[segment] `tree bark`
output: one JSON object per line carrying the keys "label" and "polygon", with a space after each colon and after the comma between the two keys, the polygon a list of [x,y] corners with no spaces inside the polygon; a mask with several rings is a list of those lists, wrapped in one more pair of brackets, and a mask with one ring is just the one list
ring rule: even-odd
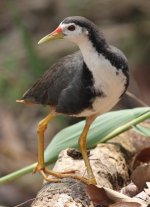
{"label": "tree bark", "polygon": [[[98,144],[95,148],[88,151],[89,155],[90,162],[99,187],[105,187],[119,191],[122,188],[127,185],[129,181],[130,173],[128,165],[133,155],[142,148],[150,146],[150,139],[141,135],[132,130],[123,133],[105,144]],[[34,207],[83,207],[94,207],[94,205],[88,196],[87,196],[85,191],[86,185],[79,181],[71,178],[65,178],[59,183],[45,183],[34,201],[31,206]],[[75,149],[66,149],[60,153],[59,157],[55,165],[53,170],[59,172],[74,170],[76,171],[76,173],[87,177],[85,167],[81,155],[79,151]]]}

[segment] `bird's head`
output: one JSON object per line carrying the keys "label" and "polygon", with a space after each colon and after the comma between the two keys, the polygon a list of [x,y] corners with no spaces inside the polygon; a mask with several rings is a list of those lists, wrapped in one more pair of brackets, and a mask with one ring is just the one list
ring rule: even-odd
{"label": "bird's head", "polygon": [[78,16],[74,16],[72,17],[68,17],[62,21],[56,29],[51,33],[42,38],[38,43],[39,44],[55,39],[66,39],[71,41],[77,44],[80,44],[81,41],[83,41],[88,38],[94,34],[99,33],[97,28],[96,25],[87,19],[83,17]]}

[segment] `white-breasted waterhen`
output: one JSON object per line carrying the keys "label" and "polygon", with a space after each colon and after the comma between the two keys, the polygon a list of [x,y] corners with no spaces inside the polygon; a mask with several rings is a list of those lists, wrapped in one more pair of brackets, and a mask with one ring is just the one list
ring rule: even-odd
{"label": "white-breasted waterhen", "polygon": [[[16,102],[26,103],[41,104],[50,106],[50,114],[40,122],[38,126],[38,163],[34,171],[34,172],[39,171],[47,181],[58,181],[64,177],[71,177],[79,179],[88,184],[97,184],[94,176],[87,156],[86,145],[86,139],[90,126],[97,116],[106,112],[112,108],[121,98],[125,92],[129,84],[128,65],[127,60],[123,53],[118,49],[108,44],[102,34],[94,23],[83,17],[75,16],[71,17],[68,17],[61,22],[57,29],[40,40],[38,44],[40,44],[55,39],[65,39],[73,42],[78,45],[80,51],[67,56],[61,59],[48,70],[43,75],[23,96],[24,97]],[[85,126],[79,139],[79,145],[85,164],[87,170],[88,178],[86,178],[73,174],[57,173],[47,169],[44,163],[44,133],[47,127],[47,125],[53,118],[60,114],[64,114],[79,117],[85,117],[86,121]],[[55,176],[57,179],[49,179],[48,174]]]}

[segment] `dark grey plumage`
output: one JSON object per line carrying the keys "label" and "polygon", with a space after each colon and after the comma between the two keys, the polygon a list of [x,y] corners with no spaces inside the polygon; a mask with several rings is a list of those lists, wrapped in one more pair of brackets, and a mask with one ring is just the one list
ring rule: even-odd
{"label": "dark grey plumage", "polygon": [[100,92],[96,94],[96,92],[93,87],[93,78],[91,73],[86,66],[83,60],[82,54],[80,52],[76,52],[61,59],[54,65],[50,69],[46,71],[40,79],[23,95],[22,99],[28,102],[46,105],[56,106],[56,109],[58,113],[73,114],[79,113],[85,108],[90,108],[92,99],[97,95],[102,95]]}
{"label": "dark grey plumage", "polygon": [[79,52],[73,54],[65,56],[65,57],[60,59],[57,63],[51,66],[51,68],[46,71],[45,72],[35,84],[23,95],[22,99],[33,102],[34,103],[48,105],[57,105],[58,103],[58,99],[61,93],[68,85],[73,80],[75,75],[77,76],[80,72],[82,68],[83,61],[82,54]]}

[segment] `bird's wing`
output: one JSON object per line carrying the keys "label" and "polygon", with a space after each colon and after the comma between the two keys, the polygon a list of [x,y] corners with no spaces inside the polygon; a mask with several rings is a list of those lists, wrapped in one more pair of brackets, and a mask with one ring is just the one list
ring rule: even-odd
{"label": "bird's wing", "polygon": [[26,91],[21,100],[23,100],[26,102],[41,104],[46,105],[50,105],[54,106],[57,105],[59,96],[64,89],[68,87],[69,83],[70,84],[77,73],[82,70],[83,60],[82,54],[78,50],[78,52],[68,55],[61,59],[49,69],[44,73],[41,77],[30,89]]}

